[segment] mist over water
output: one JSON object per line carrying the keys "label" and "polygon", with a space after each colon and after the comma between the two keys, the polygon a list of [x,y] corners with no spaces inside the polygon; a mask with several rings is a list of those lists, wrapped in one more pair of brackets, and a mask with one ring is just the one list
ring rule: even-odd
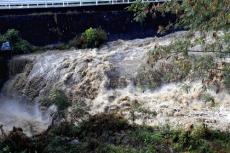
{"label": "mist over water", "polygon": [[47,129],[50,123],[51,119],[50,115],[49,110],[45,111],[41,111],[38,105],[29,103],[24,99],[20,97],[11,98],[2,96],[0,96],[0,124],[2,124],[5,131],[8,132],[14,127],[21,127],[28,136],[31,136],[39,133]]}

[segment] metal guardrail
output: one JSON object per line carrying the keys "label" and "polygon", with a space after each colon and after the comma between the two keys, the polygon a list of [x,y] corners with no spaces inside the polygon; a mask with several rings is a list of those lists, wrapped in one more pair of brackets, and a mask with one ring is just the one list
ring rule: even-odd
{"label": "metal guardrail", "polygon": [[[71,7],[88,6],[107,5],[128,4],[133,3],[137,0],[0,0],[0,9],[17,9],[36,8],[40,8],[65,7]],[[168,0],[166,0],[142,0],[142,2],[164,2]]]}

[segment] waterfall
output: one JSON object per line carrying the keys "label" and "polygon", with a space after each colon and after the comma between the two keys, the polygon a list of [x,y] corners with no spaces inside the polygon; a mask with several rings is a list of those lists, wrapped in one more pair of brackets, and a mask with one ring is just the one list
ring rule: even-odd
{"label": "waterfall", "polygon": [[[87,110],[91,115],[99,113],[116,113],[120,114],[130,121],[138,124],[157,125],[162,125],[169,124],[176,127],[201,121],[212,127],[222,130],[228,128],[230,122],[229,118],[230,110],[229,93],[223,89],[217,93],[214,86],[204,91],[203,80],[199,78],[195,79],[188,78],[180,79],[173,77],[173,82],[161,81],[166,74],[165,70],[174,66],[174,60],[179,61],[182,56],[177,54],[178,58],[168,57],[162,58],[154,64],[149,66],[147,58],[149,51],[159,45],[167,45],[177,38],[183,36],[185,32],[178,32],[161,38],[150,38],[131,40],[126,41],[120,40],[110,42],[98,49],[71,49],[63,51],[54,50],[41,53],[21,56],[13,58],[10,63],[10,77],[3,87],[2,92],[8,97],[0,99],[0,109],[9,111],[2,113],[5,115],[10,111],[16,110],[17,113],[2,118],[19,117],[15,115],[20,113],[20,123],[26,123],[23,125],[19,124],[14,126],[21,126],[25,129],[30,129],[31,125],[35,126],[38,131],[44,130],[47,126],[49,122],[49,112],[42,112],[39,107],[43,98],[46,98],[53,89],[58,89],[64,91],[72,105],[68,110],[68,118],[74,119],[79,106],[87,106]],[[158,86],[152,87],[154,85],[143,88],[138,85],[138,78],[141,84],[154,82]],[[18,122],[12,120],[8,122],[0,118],[0,122],[8,123],[12,126]],[[177,71],[169,71],[169,73],[178,77]],[[148,75],[148,69],[152,71]],[[34,132],[26,130],[30,134]],[[20,96],[20,98],[15,98],[15,96]],[[175,70],[179,70],[177,66]]]}
{"label": "waterfall", "polygon": [[47,111],[42,112],[37,104],[33,104],[26,102],[26,100],[20,97],[15,97],[11,98],[2,96],[0,98],[0,124],[2,124],[7,132],[13,128],[14,127],[21,127],[28,136],[30,136],[41,133],[42,132],[46,129],[48,128],[50,121],[49,113],[47,113]]}
{"label": "waterfall", "polygon": [[[51,110],[47,109],[42,111],[39,106],[39,103],[33,102],[26,98],[26,95],[21,94],[16,90],[22,90],[23,86],[26,81],[26,73],[29,73],[29,69],[28,67],[32,64],[31,60],[15,57],[6,64],[5,68],[8,68],[8,81],[3,85],[2,93],[0,93],[0,125],[3,125],[4,131],[9,132],[14,127],[21,127],[28,136],[32,136],[40,133],[47,129],[51,122],[51,118],[50,114]],[[17,83],[17,86],[11,82],[13,82],[22,79],[21,81]],[[24,76],[24,78],[21,77]]]}

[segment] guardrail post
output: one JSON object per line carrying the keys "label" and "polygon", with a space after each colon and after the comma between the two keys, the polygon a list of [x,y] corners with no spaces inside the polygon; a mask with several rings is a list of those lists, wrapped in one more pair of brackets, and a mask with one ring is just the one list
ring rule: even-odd
{"label": "guardrail post", "polygon": [[96,0],[96,5],[98,5],[98,0]]}
{"label": "guardrail post", "polygon": [[82,6],[82,0],[80,0],[80,6]]}

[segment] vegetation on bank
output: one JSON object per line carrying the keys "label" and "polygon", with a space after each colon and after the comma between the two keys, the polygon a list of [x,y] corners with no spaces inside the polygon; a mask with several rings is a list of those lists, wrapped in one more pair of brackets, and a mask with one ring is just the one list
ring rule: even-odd
{"label": "vegetation on bank", "polygon": [[4,141],[0,143],[1,153],[7,153],[11,152],[18,153],[26,152],[35,153],[36,151],[40,153],[88,153],[92,152],[99,153],[163,153],[176,152],[205,153],[228,153],[230,150],[230,137],[229,133],[212,130],[208,129],[204,124],[199,124],[195,126],[190,126],[185,130],[176,129],[171,129],[167,126],[161,127],[152,127],[135,125],[131,125],[124,119],[120,116],[109,114],[99,114],[89,118],[89,119],[82,122],[77,126],[70,123],[64,122],[52,127],[46,132],[32,138],[28,138],[18,131],[16,132],[11,132],[11,135]]}
{"label": "vegetation on bank", "polygon": [[72,47],[79,49],[92,48],[98,48],[108,40],[107,34],[103,29],[99,28],[88,28],[90,29],[86,29],[80,36],[76,36],[74,39],[67,43],[58,44],[58,45],[45,46],[41,47],[35,46],[31,44],[27,41],[23,39],[22,38],[19,31],[18,31],[14,29],[10,29],[4,34],[0,35],[0,46],[1,48],[1,44],[5,42],[9,42],[12,48],[13,52],[14,55],[30,53],[32,52],[39,51],[55,49],[63,50],[65,49],[69,49]]}
{"label": "vegetation on bank", "polygon": [[100,28],[90,28],[86,30],[84,30],[86,31],[82,33],[80,37],[78,36],[77,36],[71,41],[70,41],[69,45],[74,47],[77,48],[97,48],[101,46],[103,44],[108,40],[107,35],[107,33],[103,30]]}
{"label": "vegetation on bank", "polygon": [[205,0],[185,0],[181,1],[175,0],[165,2],[162,4],[158,3],[150,3],[144,4],[140,1],[138,0],[137,3],[132,4],[128,9],[130,11],[134,12],[134,19],[138,22],[143,22],[147,16],[150,16],[155,17],[156,15],[160,15],[164,16],[167,13],[172,13],[176,15],[177,16],[177,20],[175,24],[169,24],[168,29],[172,26],[181,26],[190,30],[202,30],[206,31],[210,30],[229,29],[230,19],[230,1],[228,0],[211,0],[213,1]]}
{"label": "vegetation on bank", "polygon": [[6,33],[1,35],[0,33],[0,44],[1,44],[5,42],[9,42],[13,51],[13,54],[22,54],[29,53],[33,50],[33,46],[27,41],[23,39],[22,38],[20,35],[19,31],[18,31],[14,29],[9,29]]}
{"label": "vegetation on bank", "polygon": [[93,48],[98,48],[102,45],[108,41],[108,36],[105,30],[104,30],[100,28],[95,28],[89,27],[91,28],[86,29],[82,34],[78,35],[68,42],[67,43],[63,43],[56,45],[52,46],[54,45],[49,46],[39,47],[35,50],[51,50],[53,49],[64,50],[72,48],[80,49]]}

